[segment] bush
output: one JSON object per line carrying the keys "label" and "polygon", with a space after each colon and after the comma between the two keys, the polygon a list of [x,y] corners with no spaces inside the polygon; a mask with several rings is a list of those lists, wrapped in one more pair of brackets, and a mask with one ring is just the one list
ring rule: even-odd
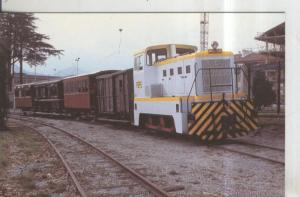
{"label": "bush", "polygon": [[268,106],[274,103],[276,99],[276,95],[273,89],[272,88],[272,84],[267,80],[265,75],[264,72],[260,71],[256,71],[253,83],[253,89],[254,103],[258,110],[260,110],[262,106]]}

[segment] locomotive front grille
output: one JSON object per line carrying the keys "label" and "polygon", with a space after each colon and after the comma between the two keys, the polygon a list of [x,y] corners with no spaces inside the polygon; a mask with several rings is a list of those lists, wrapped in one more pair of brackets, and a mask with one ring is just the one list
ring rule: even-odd
{"label": "locomotive front grille", "polygon": [[230,60],[228,59],[220,59],[218,60],[204,60],[202,61],[202,65],[203,71],[202,69],[203,85],[203,92],[211,92],[209,91],[216,92],[228,92],[232,90],[231,83],[232,85],[232,71],[230,68]]}

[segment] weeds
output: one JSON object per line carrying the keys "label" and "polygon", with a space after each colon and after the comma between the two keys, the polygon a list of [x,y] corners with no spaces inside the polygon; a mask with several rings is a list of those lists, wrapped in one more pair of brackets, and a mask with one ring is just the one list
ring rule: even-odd
{"label": "weeds", "polygon": [[32,172],[28,172],[26,173],[25,173],[21,175],[18,177],[17,178],[18,181],[20,185],[24,188],[28,190],[31,190],[36,189],[36,186],[34,182],[34,174]]}

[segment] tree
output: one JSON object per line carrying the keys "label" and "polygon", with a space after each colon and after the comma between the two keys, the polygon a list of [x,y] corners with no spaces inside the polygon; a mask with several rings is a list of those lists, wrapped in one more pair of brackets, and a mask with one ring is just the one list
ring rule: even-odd
{"label": "tree", "polygon": [[253,81],[253,93],[255,106],[260,110],[262,106],[267,106],[272,104],[275,102],[276,96],[274,91],[272,88],[272,84],[267,80],[265,75],[264,72],[260,71],[257,71],[255,74]]}
{"label": "tree", "polygon": [[5,130],[6,128],[6,120],[8,104],[8,93],[7,88],[8,82],[7,84],[8,74],[8,62],[9,50],[8,46],[6,42],[0,38],[0,82],[1,80],[0,87],[0,130]]}
{"label": "tree", "polygon": [[20,65],[20,83],[23,84],[23,63],[26,62],[31,66],[43,65],[49,56],[57,56],[62,55],[63,50],[58,50],[54,48],[51,44],[45,42],[50,39],[48,36],[36,32],[37,28],[34,23],[37,18],[33,14],[29,13],[4,13],[0,15],[0,36],[5,39],[9,46],[10,53],[9,54],[9,69],[12,73],[12,77],[14,77],[14,66],[17,61]]}

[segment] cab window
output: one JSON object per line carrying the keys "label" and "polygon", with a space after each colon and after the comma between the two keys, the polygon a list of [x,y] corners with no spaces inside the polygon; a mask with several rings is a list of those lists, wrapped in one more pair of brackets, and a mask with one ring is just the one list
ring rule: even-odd
{"label": "cab window", "polygon": [[155,49],[147,51],[147,65],[152,65],[156,63],[164,60],[167,59],[167,49],[165,48],[161,48],[163,49]]}
{"label": "cab window", "polygon": [[134,69],[137,70],[142,70],[143,68],[143,56],[138,56],[134,58]]}

